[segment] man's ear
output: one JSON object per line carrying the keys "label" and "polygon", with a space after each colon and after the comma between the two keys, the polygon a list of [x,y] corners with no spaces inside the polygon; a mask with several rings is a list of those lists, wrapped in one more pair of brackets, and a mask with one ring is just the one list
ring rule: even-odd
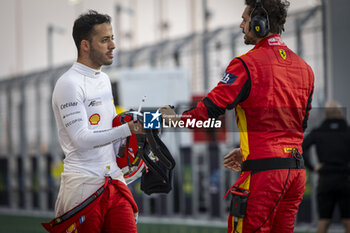
{"label": "man's ear", "polygon": [[90,42],[87,40],[82,40],[80,46],[80,51],[84,51],[85,53],[89,52],[90,48]]}

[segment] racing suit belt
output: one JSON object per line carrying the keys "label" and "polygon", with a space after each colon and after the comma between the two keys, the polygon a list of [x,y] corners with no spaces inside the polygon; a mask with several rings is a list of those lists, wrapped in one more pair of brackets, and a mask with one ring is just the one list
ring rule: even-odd
{"label": "racing suit belt", "polygon": [[242,171],[252,171],[252,173],[256,173],[258,172],[270,170],[285,169],[305,169],[303,157],[301,156],[296,156],[298,157],[282,158],[271,158],[259,159],[247,160],[242,163]]}

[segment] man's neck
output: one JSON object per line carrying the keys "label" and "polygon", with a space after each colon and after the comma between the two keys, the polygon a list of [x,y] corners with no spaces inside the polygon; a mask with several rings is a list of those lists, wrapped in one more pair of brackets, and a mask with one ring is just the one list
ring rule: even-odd
{"label": "man's neck", "polygon": [[91,60],[89,59],[85,59],[81,57],[78,57],[77,62],[82,64],[88,67],[93,69],[98,70],[102,67],[101,66],[93,64]]}
{"label": "man's neck", "polygon": [[257,44],[266,38],[274,34],[270,32],[269,32],[267,36],[262,38],[257,38],[255,46]]}

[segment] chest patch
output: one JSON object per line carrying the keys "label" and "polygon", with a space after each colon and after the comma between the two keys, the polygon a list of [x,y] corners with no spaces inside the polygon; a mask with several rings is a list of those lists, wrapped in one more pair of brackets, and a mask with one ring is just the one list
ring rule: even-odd
{"label": "chest patch", "polygon": [[98,98],[94,99],[88,100],[89,102],[88,103],[88,107],[93,107],[102,105],[102,101],[101,98]]}
{"label": "chest patch", "polygon": [[279,52],[281,56],[285,61],[287,57],[287,54],[285,50],[283,49],[279,49]]}

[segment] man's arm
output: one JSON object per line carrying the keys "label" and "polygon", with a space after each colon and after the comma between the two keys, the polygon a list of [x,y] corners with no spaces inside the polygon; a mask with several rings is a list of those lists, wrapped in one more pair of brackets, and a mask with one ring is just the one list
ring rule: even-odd
{"label": "man's arm", "polygon": [[[204,99],[197,103],[196,107],[186,111],[182,114],[181,119],[185,121],[189,119],[203,120],[207,120],[209,118],[218,118],[219,116],[224,114],[226,109],[230,109],[234,108],[237,104],[243,101],[248,98],[250,91],[251,83],[250,74],[248,68],[242,59],[238,58],[234,58],[231,62],[227,68],[225,73],[223,77],[216,87],[208,93]],[[165,119],[169,115],[174,115],[175,113],[170,111],[170,108],[165,106],[161,109],[162,115]],[[175,118],[177,119],[172,119],[173,121],[180,120],[180,118]]]}
{"label": "man's arm", "polygon": [[221,80],[218,84],[213,90],[209,92],[205,98],[197,104],[196,108],[189,110],[184,112],[182,119],[189,119],[206,120],[209,118],[218,118],[219,116],[224,114],[226,109],[230,109],[234,108],[237,104],[243,101],[248,98],[250,92],[251,82],[250,73],[247,66],[241,58],[234,58],[231,62],[227,68],[225,73]]}
{"label": "man's arm", "polygon": [[92,130],[88,129],[88,122],[86,110],[83,102],[84,98],[82,89],[77,85],[75,85],[71,82],[63,82],[56,84],[55,92],[53,98],[54,107],[58,113],[59,119],[63,124],[63,126],[74,145],[82,149],[91,149],[107,145],[113,142],[115,142],[131,135],[131,132],[128,124],[113,128],[104,130]]}
{"label": "man's arm", "polygon": [[314,139],[315,133],[316,132],[312,131],[304,138],[302,145],[303,153],[303,157],[305,162],[305,166],[312,171],[316,170],[315,169],[315,166],[313,166],[310,160],[310,155],[309,150],[311,146],[315,143]]}
{"label": "man's arm", "polygon": [[302,124],[303,129],[304,133],[307,127],[307,122],[309,117],[310,111],[312,107],[312,100],[314,88],[313,90],[313,87],[310,93],[308,98],[307,103],[305,114]]}

